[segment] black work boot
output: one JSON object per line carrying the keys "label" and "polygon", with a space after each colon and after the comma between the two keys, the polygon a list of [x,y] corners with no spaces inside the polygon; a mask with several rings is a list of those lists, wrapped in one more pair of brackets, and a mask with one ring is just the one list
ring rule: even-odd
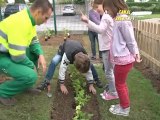
{"label": "black work boot", "polygon": [[102,88],[103,86],[102,82],[98,79],[99,80],[95,80],[96,85],[98,88]]}
{"label": "black work boot", "polygon": [[37,89],[42,90],[48,89],[47,88],[47,86],[51,83],[47,80],[46,80],[40,84],[37,88]]}
{"label": "black work boot", "polygon": [[16,99],[14,98],[4,98],[0,97],[0,101],[3,105],[10,106],[15,105],[16,101]]}

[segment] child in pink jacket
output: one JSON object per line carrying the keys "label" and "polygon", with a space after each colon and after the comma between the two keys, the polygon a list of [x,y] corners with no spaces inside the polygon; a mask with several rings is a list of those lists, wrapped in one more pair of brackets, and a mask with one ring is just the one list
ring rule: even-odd
{"label": "child in pink jacket", "polygon": [[[106,10],[105,10],[102,17],[101,21],[99,25],[97,25],[93,22],[86,17],[88,16],[82,15],[81,20],[87,23],[89,29],[98,33],[99,41],[99,48],[102,53],[102,58],[105,70],[106,78],[107,79],[109,84],[108,85],[108,90],[105,90],[101,95],[103,99],[108,100],[118,99],[117,91],[116,90],[115,86],[115,82],[113,70],[114,65],[111,62],[109,58],[110,49],[110,45],[112,37],[113,27],[113,21],[112,17],[108,14]],[[96,3],[97,1],[94,1],[93,5],[94,4],[98,4],[99,8],[98,6],[97,12],[98,11],[102,13],[103,9],[102,7],[102,3]]]}
{"label": "child in pink jacket", "polygon": [[128,116],[130,111],[130,102],[128,89],[127,84],[126,82],[129,71],[131,70],[135,61],[137,62],[141,62],[141,61],[138,48],[137,43],[135,39],[134,34],[133,27],[128,15],[123,13],[127,13],[128,9],[128,7],[124,1],[125,0],[104,0],[103,4],[103,8],[108,11],[109,11],[109,13],[112,17],[114,19],[113,36],[111,44],[110,52],[110,56],[111,62],[115,64],[114,70],[115,80],[116,90],[117,90],[120,102],[119,104],[115,105],[111,105],[110,109],[108,110],[113,114],[125,116]]}

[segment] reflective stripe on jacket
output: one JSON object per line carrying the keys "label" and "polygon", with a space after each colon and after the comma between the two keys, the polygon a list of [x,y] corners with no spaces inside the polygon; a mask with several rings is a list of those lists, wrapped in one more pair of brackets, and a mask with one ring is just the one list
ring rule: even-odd
{"label": "reflective stripe on jacket", "polygon": [[13,61],[19,61],[24,60],[26,56],[25,51],[26,53],[26,48],[29,47],[30,44],[38,43],[39,42],[36,36],[36,30],[35,26],[32,25],[31,21],[27,12],[27,9],[25,9],[21,11],[15,14],[14,14],[0,22],[0,52],[9,52],[10,55]]}

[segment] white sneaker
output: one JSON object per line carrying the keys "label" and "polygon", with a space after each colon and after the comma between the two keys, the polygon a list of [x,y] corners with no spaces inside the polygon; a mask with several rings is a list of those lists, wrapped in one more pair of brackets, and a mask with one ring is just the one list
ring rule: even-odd
{"label": "white sneaker", "polygon": [[111,105],[110,108],[112,108],[120,106],[120,104],[115,104],[117,105]]}
{"label": "white sneaker", "polygon": [[129,116],[130,108],[130,107],[123,109],[125,108],[123,108],[118,104],[116,105],[111,105],[111,108],[110,106],[109,110],[112,114],[124,116]]}

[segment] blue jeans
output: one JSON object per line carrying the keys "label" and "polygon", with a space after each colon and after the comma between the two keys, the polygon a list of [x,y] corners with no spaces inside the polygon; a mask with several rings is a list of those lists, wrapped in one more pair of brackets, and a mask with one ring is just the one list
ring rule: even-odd
{"label": "blue jeans", "polygon": [[102,51],[102,58],[105,70],[106,79],[108,80],[109,86],[109,92],[116,92],[115,83],[114,72],[113,67],[114,69],[114,65],[110,62],[109,56],[109,52],[111,51],[107,50],[106,51]]}
{"label": "blue jeans", "polygon": [[[55,71],[56,66],[61,62],[62,58],[62,56],[58,54],[56,54],[53,58],[50,64],[47,72],[45,78],[43,82],[47,81],[51,81],[52,78]],[[92,74],[95,81],[99,80],[97,72],[95,68],[91,62],[90,68],[91,67]]]}
{"label": "blue jeans", "polygon": [[[96,32],[88,31],[88,33],[91,44],[92,56],[96,56],[96,42],[97,40],[98,48],[99,50],[98,38],[98,34]],[[101,59],[102,56],[100,50],[99,52],[99,56]]]}
{"label": "blue jeans", "polygon": [[56,54],[51,61],[51,62],[48,69],[47,74],[46,72],[45,80],[50,81],[52,78],[55,71],[56,66],[61,62],[62,56],[58,54]]}

